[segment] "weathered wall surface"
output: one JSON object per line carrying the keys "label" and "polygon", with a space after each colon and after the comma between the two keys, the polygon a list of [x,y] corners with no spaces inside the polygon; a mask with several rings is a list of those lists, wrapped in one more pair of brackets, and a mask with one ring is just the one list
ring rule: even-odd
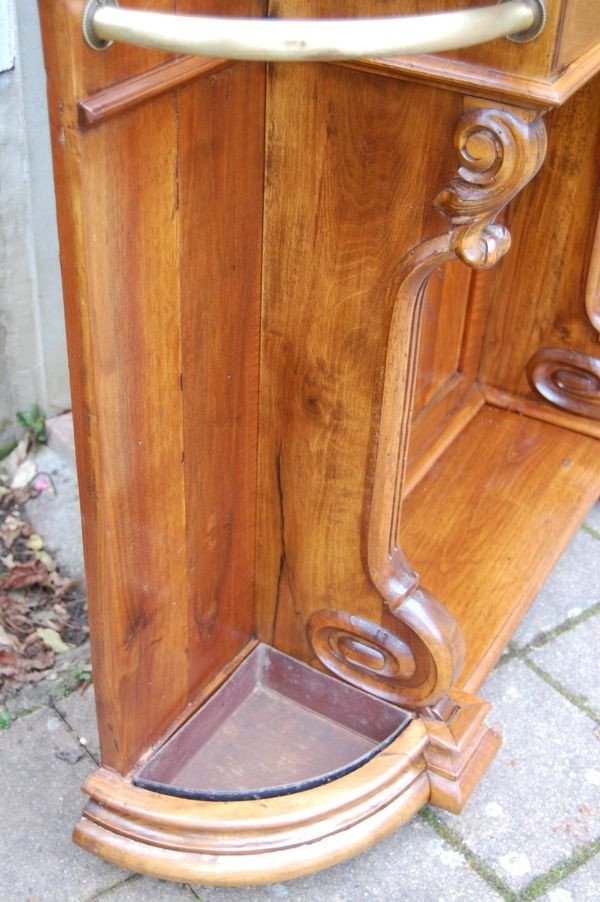
{"label": "weathered wall surface", "polygon": [[70,407],[49,136],[48,131],[44,73],[36,0],[0,0],[0,446],[9,438],[14,428],[14,413],[36,401],[49,416]]}

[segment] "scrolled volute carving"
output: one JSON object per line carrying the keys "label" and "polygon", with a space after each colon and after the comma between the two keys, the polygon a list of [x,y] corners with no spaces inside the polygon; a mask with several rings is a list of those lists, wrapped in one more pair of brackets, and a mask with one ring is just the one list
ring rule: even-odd
{"label": "scrolled volute carving", "polygon": [[441,707],[461,671],[464,657],[464,643],[458,621],[423,586],[403,554],[400,529],[404,476],[413,403],[424,287],[433,270],[459,257],[472,268],[491,267],[511,246],[507,228],[493,222],[495,216],[539,170],[547,142],[543,121],[503,109],[483,108],[467,112],[459,122],[454,137],[460,164],[456,178],[436,198],[435,207],[449,219],[449,231],[416,246],[401,260],[386,302],[392,308],[385,372],[368,528],[367,553],[369,574],[384,603],[381,625],[338,611],[316,611],[309,623],[309,639],[318,658],[326,668],[354,685],[406,707],[432,710]]}
{"label": "scrolled volute carving", "polygon": [[559,348],[548,348],[537,351],[529,361],[527,367],[527,375],[531,386],[546,400],[562,409],[578,415],[600,420],[600,359],[574,350]]}
{"label": "scrolled volute carving", "polygon": [[498,213],[539,170],[546,148],[546,133],[542,120],[526,121],[515,114],[501,109],[480,109],[468,112],[459,120],[454,137],[456,151],[460,164],[457,175],[435,199],[434,206],[449,219],[453,229],[451,241],[455,253],[468,265],[475,268],[490,268],[510,249],[510,234],[507,228],[492,221]]}
{"label": "scrolled volute carving", "polygon": [[322,610],[313,614],[309,622],[308,635],[315,654],[328,670],[350,683],[391,702],[409,707],[426,707],[432,705],[449,690],[461,671],[464,659],[464,640],[458,624],[443,605],[424,589],[418,588],[391,612],[387,622],[380,625],[342,611]]}

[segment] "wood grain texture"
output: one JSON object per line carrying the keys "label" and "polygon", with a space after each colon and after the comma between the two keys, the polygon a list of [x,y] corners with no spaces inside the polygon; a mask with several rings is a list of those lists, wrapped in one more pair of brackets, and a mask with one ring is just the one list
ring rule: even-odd
{"label": "wood grain texture", "polygon": [[[440,58],[469,62],[474,70],[478,67],[505,73],[533,76],[547,76],[553,72],[553,53],[559,30],[564,0],[556,0],[548,5],[548,19],[546,28],[539,38],[527,45],[516,44],[504,38],[476,46],[441,54]],[[394,14],[410,15],[452,11],[458,9],[464,10],[485,5],[481,0],[405,0],[394,11],[387,0],[369,0],[368,7],[363,0],[311,0],[310,16],[333,17],[387,16]],[[271,0],[271,14],[279,16],[307,16],[307,6],[304,0]]]}
{"label": "wood grain texture", "polygon": [[[87,131],[77,129],[77,104],[98,55],[79,57],[81,38],[76,3],[41,3],[46,56],[51,73],[49,90],[79,473],[96,691],[103,762],[123,773],[186,711],[188,704],[249,641],[252,634],[258,349],[264,126],[264,67],[236,67],[196,83],[155,96]],[[216,481],[207,459],[221,470]],[[213,166],[214,178],[204,177],[208,165]],[[122,76],[140,74],[136,66]]]}
{"label": "wood grain texture", "polygon": [[183,85],[197,78],[206,76],[230,65],[229,61],[221,59],[188,57],[172,60],[157,67],[113,85],[79,101],[78,105],[80,126],[95,125],[130,108]]}
{"label": "wood grain texture", "polygon": [[526,397],[497,389],[489,386],[481,385],[481,391],[486,403],[494,407],[511,411],[570,430],[577,433],[595,438],[600,438],[600,424],[590,419],[575,415],[555,407],[540,397]]}
{"label": "wood grain texture", "polygon": [[488,727],[484,721],[491,708],[490,704],[458,690],[450,692],[450,708],[445,717],[424,718],[423,722],[428,731],[430,741],[425,753],[431,787],[430,803],[456,814],[461,812],[473,791],[501,745],[501,737],[495,730]]}
{"label": "wood grain texture", "polygon": [[464,631],[467,653],[465,668],[457,685],[469,692],[477,692],[557,558],[600,491],[597,440],[561,428],[487,406],[482,409],[404,502],[402,537],[405,550],[426,585],[443,600]]}
{"label": "wood grain texture", "polygon": [[[311,613],[322,608],[339,607],[376,622],[381,618],[381,602],[365,571],[365,510],[371,490],[373,436],[378,428],[380,386],[392,303],[386,294],[400,257],[424,236],[439,230],[439,218],[424,195],[433,197],[450,176],[452,127],[459,113],[456,97],[387,81],[329,66],[272,67],[269,91],[265,242],[269,250],[265,263],[262,352],[257,587],[259,637],[296,656],[311,660],[305,629]],[[434,143],[440,151],[428,159],[413,150]],[[421,187],[406,204],[406,195],[415,184]]]}
{"label": "wood grain texture", "polygon": [[586,279],[585,298],[586,313],[591,324],[598,333],[600,340],[600,210],[599,208],[596,224],[594,238],[589,258],[589,266]]}
{"label": "wood grain texture", "polygon": [[[482,383],[525,397],[531,393],[525,370],[529,359],[542,347],[571,349],[592,356],[598,356],[597,333],[585,315],[585,286],[594,236],[600,193],[597,175],[600,170],[600,82],[598,78],[583,89],[564,106],[546,116],[549,136],[547,163],[536,179],[508,208],[505,217],[519,251],[507,257],[491,277],[489,286],[490,308],[480,375]],[[546,223],[543,240],[533,224]]]}
{"label": "wood grain texture", "polygon": [[384,751],[358,770],[317,789],[267,799],[236,802],[206,802],[173,798],[139,788],[101,768],[88,779],[83,789],[91,798],[73,836],[78,844],[116,864],[165,879],[221,885],[265,883],[294,878],[344,860],[364,850],[409,819],[427,801],[430,791],[423,754],[428,741],[426,728],[416,720]]}
{"label": "wood grain texture", "polygon": [[540,395],[552,404],[569,412],[595,420],[600,420],[600,358],[561,348],[541,348],[528,362],[527,373],[530,384]]}
{"label": "wood grain texture", "polygon": [[469,295],[472,272],[457,261],[434,271],[428,281],[424,293],[414,401],[414,415],[427,406],[454,376],[460,367],[465,323],[469,304]]}
{"label": "wood grain texture", "polygon": [[476,66],[466,61],[439,56],[423,55],[400,57],[387,57],[365,60],[345,62],[341,65],[386,77],[413,80],[463,94],[468,93],[489,101],[509,103],[540,111],[546,111],[561,105],[600,72],[600,43],[596,43],[580,57],[549,77],[530,76],[521,74],[517,71],[510,74],[494,69]]}
{"label": "wood grain texture", "polygon": [[256,531],[256,473],[258,418],[258,382],[264,150],[264,67],[241,63],[190,85],[179,92],[180,289],[181,293],[183,406],[186,480],[186,592],[189,608],[190,695],[216,674],[254,633],[254,574]]}

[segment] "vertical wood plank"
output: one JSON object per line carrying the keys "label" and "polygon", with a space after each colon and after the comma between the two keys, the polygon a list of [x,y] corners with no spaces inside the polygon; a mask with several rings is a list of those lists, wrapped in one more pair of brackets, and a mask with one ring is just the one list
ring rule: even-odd
{"label": "vertical wood plank", "polygon": [[187,698],[187,673],[185,581],[185,514],[182,457],[180,323],[178,273],[177,114],[175,96],[166,95],[82,136],[80,166],[85,190],[82,199],[92,360],[87,362],[94,385],[94,408],[85,412],[95,420],[99,455],[93,472],[95,507],[92,523],[84,512],[84,528],[97,565],[95,601],[90,606],[96,691],[98,695],[104,762],[125,770],[167,724]]}
{"label": "vertical wood plank", "polygon": [[252,635],[254,624],[254,577],[256,522],[256,470],[258,419],[258,380],[261,274],[265,67],[239,63],[179,91],[180,149],[181,257],[184,422],[185,448],[190,674],[190,693],[215,675]]}
{"label": "vertical wood plank", "polygon": [[[387,291],[400,258],[426,235],[437,234],[442,224],[430,201],[449,177],[454,159],[451,138],[461,100],[414,86],[400,85],[333,66],[296,67],[272,66],[269,91],[265,242],[268,252],[264,279],[257,580],[258,625],[260,638],[274,638],[278,648],[305,659],[311,656],[305,633],[306,620],[316,608],[344,608],[378,622],[382,604],[366,573],[364,533],[370,495],[372,458],[377,433],[379,394],[384,363],[390,312],[386,307]],[[418,150],[429,146],[437,148],[430,157]]]}

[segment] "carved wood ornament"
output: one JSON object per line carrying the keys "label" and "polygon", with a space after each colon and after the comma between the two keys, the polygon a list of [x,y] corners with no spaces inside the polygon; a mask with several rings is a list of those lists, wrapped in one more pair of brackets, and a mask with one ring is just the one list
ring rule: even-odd
{"label": "carved wood ornament", "polygon": [[435,269],[458,257],[475,270],[492,267],[510,248],[510,235],[507,228],[493,221],[502,208],[527,184],[540,168],[546,149],[546,132],[542,121],[509,109],[482,108],[468,111],[460,118],[455,133],[455,147],[459,162],[458,174],[434,201],[435,208],[449,220],[449,232],[419,244],[402,259],[390,290],[394,299],[389,337],[368,533],[368,563],[370,576],[386,606],[382,626],[335,611],[317,611],[309,621],[309,637],[318,658],[327,668],[349,682],[396,703],[415,708],[437,708],[433,716],[447,716],[450,703],[443,700],[460,673],[465,653],[461,630],[451,613],[423,587],[403,554],[400,539],[401,503],[414,392],[422,303],[427,279]]}
{"label": "carved wood ornament", "polygon": [[600,420],[600,359],[591,356],[578,351],[561,348],[546,348],[537,352],[528,362],[527,373],[530,384],[549,402],[574,414]]}

